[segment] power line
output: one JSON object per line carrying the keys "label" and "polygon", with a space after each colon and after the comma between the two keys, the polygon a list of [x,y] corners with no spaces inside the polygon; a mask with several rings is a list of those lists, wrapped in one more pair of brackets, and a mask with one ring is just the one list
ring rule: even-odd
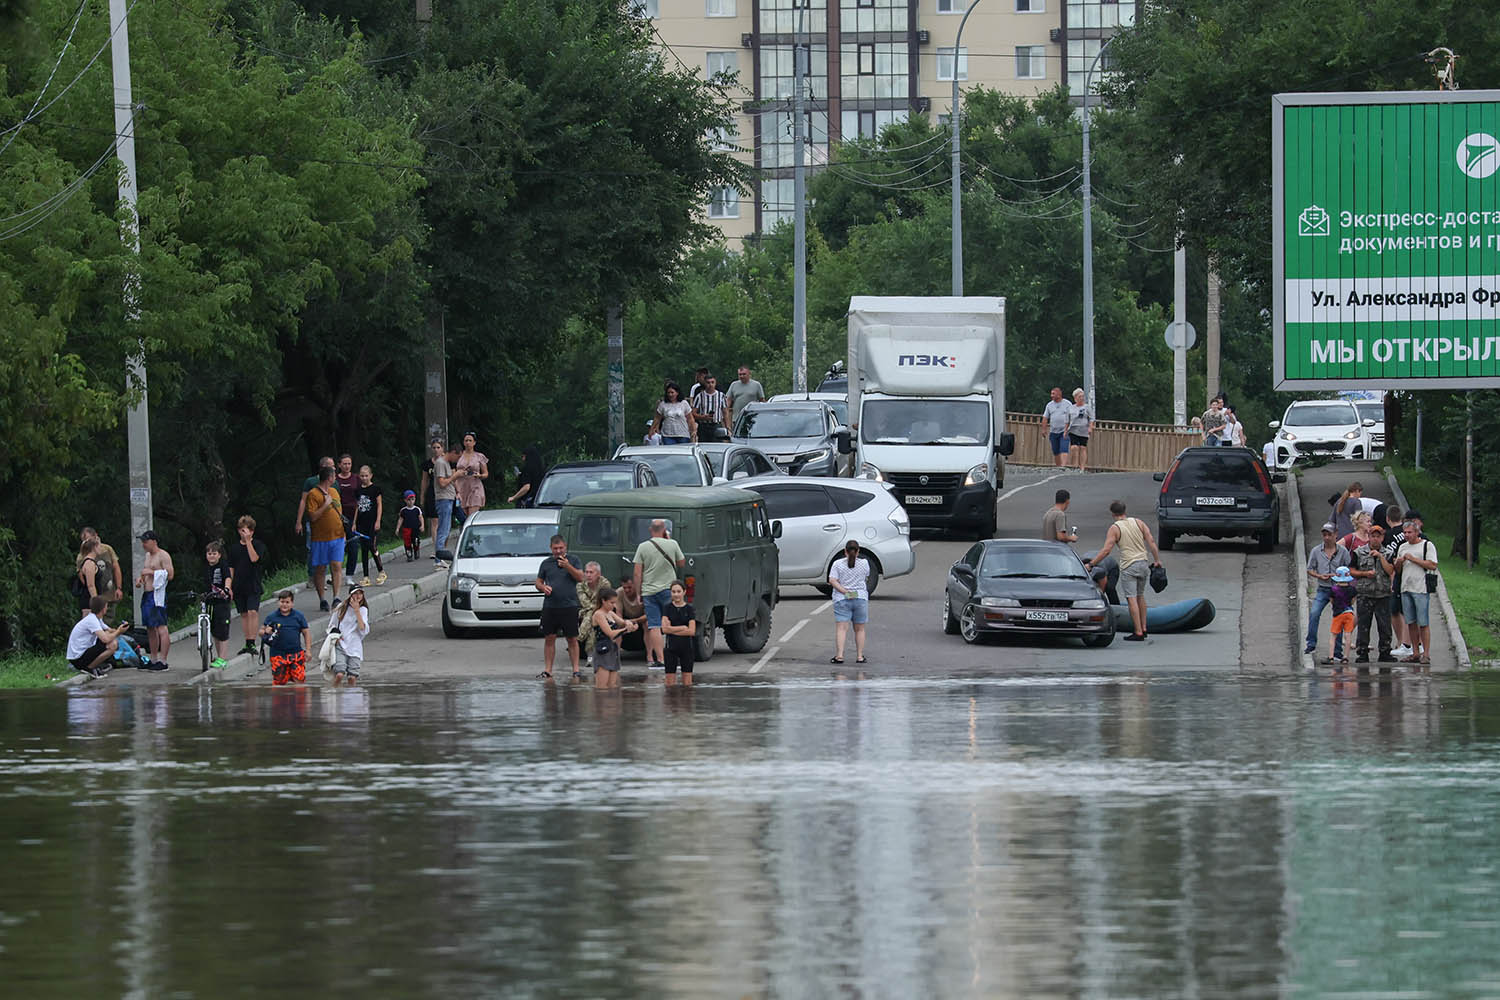
{"label": "power line", "polygon": [[27,113],[10,133],[3,146],[0,146],[0,155],[4,154],[11,146],[19,134],[20,127],[31,119],[50,86],[67,52],[81,19],[87,0],[80,0],[61,50],[51,70]]}
{"label": "power line", "polygon": [[98,171],[115,152],[116,144],[113,140],[90,166],[60,191],[34,206],[0,220],[0,225],[14,221],[15,225],[0,231],[0,241],[4,241],[23,235],[38,226],[65,205]]}

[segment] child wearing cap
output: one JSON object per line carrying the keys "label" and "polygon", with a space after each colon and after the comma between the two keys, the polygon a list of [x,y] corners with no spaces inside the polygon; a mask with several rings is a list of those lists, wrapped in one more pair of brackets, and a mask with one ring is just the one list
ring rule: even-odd
{"label": "child wearing cap", "polygon": [[1345,641],[1352,645],[1355,627],[1354,602],[1358,593],[1349,565],[1340,565],[1334,571],[1331,578],[1331,599],[1333,615],[1330,633],[1330,654],[1325,663],[1341,665],[1349,663]]}
{"label": "child wearing cap", "polygon": [[416,503],[416,493],[411,490],[406,490],[403,495],[403,504],[398,513],[398,521],[407,561],[412,561],[419,557],[420,540],[425,527],[425,518],[422,510]]}

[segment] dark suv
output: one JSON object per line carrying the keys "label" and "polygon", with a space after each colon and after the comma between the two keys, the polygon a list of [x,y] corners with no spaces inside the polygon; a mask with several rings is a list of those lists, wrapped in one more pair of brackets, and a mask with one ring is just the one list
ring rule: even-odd
{"label": "dark suv", "polygon": [[1237,536],[1254,537],[1261,552],[1270,552],[1279,541],[1280,499],[1272,484],[1286,481],[1284,472],[1268,472],[1260,455],[1247,449],[1227,447],[1190,447],[1180,452],[1167,472],[1153,476],[1162,485],[1157,504],[1157,538],[1160,548],[1170,551],[1179,535],[1192,534],[1218,539]]}

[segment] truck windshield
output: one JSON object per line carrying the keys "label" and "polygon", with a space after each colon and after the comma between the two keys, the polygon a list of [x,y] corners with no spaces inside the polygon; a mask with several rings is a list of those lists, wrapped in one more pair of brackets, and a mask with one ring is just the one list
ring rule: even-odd
{"label": "truck windshield", "polygon": [[923,400],[868,400],[862,405],[861,440],[868,444],[965,445],[986,444],[989,440],[989,406],[986,402],[970,400],[927,399]]}

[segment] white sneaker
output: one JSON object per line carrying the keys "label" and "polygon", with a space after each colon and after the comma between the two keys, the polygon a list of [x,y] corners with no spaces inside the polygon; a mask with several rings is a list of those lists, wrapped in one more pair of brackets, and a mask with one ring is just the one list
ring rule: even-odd
{"label": "white sneaker", "polygon": [[1391,655],[1398,657],[1398,658],[1408,656],[1412,654],[1412,650],[1410,646],[1406,644],[1402,644],[1402,645],[1391,650]]}

